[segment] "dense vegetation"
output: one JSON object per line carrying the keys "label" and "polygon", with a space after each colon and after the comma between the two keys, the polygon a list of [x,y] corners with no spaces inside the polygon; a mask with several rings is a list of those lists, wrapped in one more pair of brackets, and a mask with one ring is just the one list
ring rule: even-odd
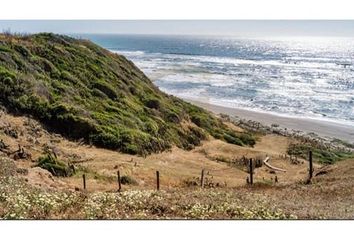
{"label": "dense vegetation", "polygon": [[57,158],[50,154],[45,155],[47,156],[43,156],[38,159],[38,162],[36,166],[40,167],[47,170],[53,174],[55,176],[67,177],[72,175],[73,174],[73,170],[65,163],[57,159]]}
{"label": "dense vegetation", "polygon": [[308,159],[309,153],[309,151],[312,151],[313,157],[314,160],[320,163],[325,164],[332,164],[338,161],[350,158],[354,158],[354,153],[347,150],[337,148],[337,149],[328,148],[328,147],[320,145],[321,144],[300,143],[296,143],[298,144],[290,144],[288,150],[288,154],[297,156],[301,157],[305,159]]}
{"label": "dense vegetation", "polygon": [[29,114],[37,118],[48,127],[68,137],[75,139],[83,139],[95,145],[132,154],[145,154],[162,151],[176,145],[181,148],[190,149],[197,145],[210,134],[214,137],[238,145],[252,145],[256,142],[253,137],[245,133],[236,133],[228,128],[217,118],[200,108],[163,93],[130,61],[124,57],[110,52],[86,40],[81,40],[59,35],[43,33],[34,35],[19,36],[9,35],[0,35],[0,105],[4,105],[9,111],[21,114]]}

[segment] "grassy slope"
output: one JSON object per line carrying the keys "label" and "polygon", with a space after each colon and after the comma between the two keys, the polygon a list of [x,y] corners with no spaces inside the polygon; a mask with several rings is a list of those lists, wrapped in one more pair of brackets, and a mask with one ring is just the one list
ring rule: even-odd
{"label": "grassy slope", "polygon": [[313,157],[314,160],[322,164],[333,164],[339,161],[354,158],[354,153],[351,151],[343,149],[337,148],[330,148],[330,147],[313,142],[314,143],[302,143],[290,144],[287,151],[288,154],[298,156],[305,159],[308,159],[309,153],[309,151],[312,151]]}
{"label": "grassy slope", "polygon": [[98,146],[109,148],[132,154],[143,154],[162,151],[169,148],[173,145],[186,149],[190,149],[197,145],[210,134],[214,137],[238,145],[254,145],[254,138],[248,134],[234,132],[205,110],[163,93],[130,61],[124,57],[110,52],[86,40],[79,40],[63,36],[51,34],[35,34],[37,35],[20,36],[0,35],[0,105],[4,105],[10,111],[22,114],[31,114],[54,130],[74,139],[82,138]]}
{"label": "grassy slope", "polygon": [[[8,145],[11,152],[17,149],[19,143],[26,147],[26,151],[30,151],[34,160],[50,145],[55,147],[60,160],[74,162],[77,171],[74,176],[66,178],[54,178],[43,170],[31,167],[38,165],[28,160],[13,161],[0,152],[0,219],[53,219],[85,219],[89,218],[106,219],[138,218],[149,219],[167,218],[220,219],[291,218],[296,216],[301,219],[326,218],[336,219],[343,218],[352,218],[354,211],[353,203],[354,197],[353,191],[354,161],[348,160],[341,161],[332,166],[322,167],[315,163],[315,176],[311,184],[303,184],[307,176],[307,164],[295,164],[278,156],[285,152],[291,139],[274,135],[262,136],[254,148],[240,147],[217,140],[203,142],[201,146],[189,152],[175,148],[160,154],[153,154],[145,158],[87,146],[77,142],[72,142],[55,134],[51,134],[40,128],[41,125],[29,118],[0,113],[0,126],[8,126],[21,134],[15,138],[0,132],[0,138]],[[274,183],[274,175],[264,166],[255,170],[255,187],[247,187],[245,181],[247,173],[214,159],[219,156],[228,161],[244,155],[248,157],[266,156],[272,156],[271,164],[284,169],[288,172],[277,172],[279,183]],[[199,183],[198,177],[202,168],[207,169],[206,182],[221,183],[220,187],[200,190],[199,186],[191,186],[184,183],[195,181]],[[122,176],[129,176],[138,181],[138,185],[123,185],[123,192],[116,194],[116,165],[121,170]],[[156,186],[154,172],[157,168],[161,172],[161,192],[153,191]],[[72,191],[77,187],[82,190],[82,173],[86,173],[87,191]]]}

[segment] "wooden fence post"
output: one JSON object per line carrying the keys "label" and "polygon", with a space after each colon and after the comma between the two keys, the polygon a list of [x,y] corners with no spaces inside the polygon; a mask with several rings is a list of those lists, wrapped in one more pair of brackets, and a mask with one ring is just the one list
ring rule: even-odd
{"label": "wooden fence post", "polygon": [[250,183],[252,186],[253,182],[253,160],[252,157],[249,161],[250,173]]}
{"label": "wooden fence post", "polygon": [[156,171],[156,176],[157,190],[158,192],[160,189],[160,176],[159,171]]}
{"label": "wooden fence post", "polygon": [[118,187],[118,191],[121,191],[121,183],[120,172],[118,169],[117,174]]}
{"label": "wooden fence post", "polygon": [[312,151],[309,151],[309,179],[311,180],[313,176],[313,166],[312,155]]}
{"label": "wooden fence post", "polygon": [[83,179],[83,187],[85,191],[86,189],[86,178],[85,174],[82,175]]}
{"label": "wooden fence post", "polygon": [[201,184],[200,182],[201,188],[204,188],[204,169],[202,169],[201,174]]}

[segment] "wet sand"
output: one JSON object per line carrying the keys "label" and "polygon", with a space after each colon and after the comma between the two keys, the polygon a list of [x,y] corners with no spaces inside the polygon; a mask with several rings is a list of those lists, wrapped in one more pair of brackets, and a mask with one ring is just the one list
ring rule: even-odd
{"label": "wet sand", "polygon": [[281,127],[291,129],[298,130],[309,133],[313,132],[319,135],[319,136],[336,138],[354,143],[354,123],[352,126],[334,122],[311,119],[301,118],[286,117],[265,113],[234,108],[224,107],[211,104],[188,99],[184,99],[187,101],[204,108],[217,114],[221,113],[225,114],[259,122],[266,125],[277,124]]}

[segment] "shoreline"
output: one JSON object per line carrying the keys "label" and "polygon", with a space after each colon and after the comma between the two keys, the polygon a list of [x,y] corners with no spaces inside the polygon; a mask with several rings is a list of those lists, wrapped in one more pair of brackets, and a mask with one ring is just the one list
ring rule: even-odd
{"label": "shoreline", "polygon": [[328,137],[335,138],[353,143],[354,143],[354,127],[348,125],[322,120],[300,118],[281,116],[273,114],[253,111],[237,108],[233,108],[221,106],[216,105],[208,103],[185,98],[182,98],[186,101],[208,110],[219,115],[220,113],[229,115],[233,117],[235,116],[249,120],[257,121],[265,125],[278,124],[279,127],[302,131],[306,133],[315,133],[322,137]]}

